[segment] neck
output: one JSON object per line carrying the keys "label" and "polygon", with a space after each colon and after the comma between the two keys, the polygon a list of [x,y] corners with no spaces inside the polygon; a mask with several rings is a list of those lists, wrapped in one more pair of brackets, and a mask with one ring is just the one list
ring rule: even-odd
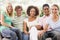
{"label": "neck", "polygon": [[13,13],[12,15],[12,11],[11,13],[7,12],[8,16],[12,17]]}
{"label": "neck", "polygon": [[37,17],[29,17],[29,21],[34,21],[36,18]]}
{"label": "neck", "polygon": [[28,17],[31,18],[37,18],[34,16],[35,17],[32,16]]}
{"label": "neck", "polygon": [[20,17],[22,15],[17,15],[17,17]]}
{"label": "neck", "polygon": [[45,14],[45,16],[49,16],[51,14]]}
{"label": "neck", "polygon": [[34,20],[36,17],[29,17],[30,20]]}

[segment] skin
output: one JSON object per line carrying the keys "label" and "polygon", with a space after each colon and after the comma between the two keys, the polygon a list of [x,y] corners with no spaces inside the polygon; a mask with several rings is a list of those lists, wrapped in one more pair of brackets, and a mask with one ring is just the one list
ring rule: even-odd
{"label": "skin", "polygon": [[9,2],[8,5],[6,8],[7,11],[6,11],[9,16],[11,17],[13,13],[13,8],[11,4]]}
{"label": "skin", "polygon": [[22,10],[21,9],[17,9],[16,12],[18,17],[21,16],[22,12]]}
{"label": "skin", "polygon": [[[28,18],[30,22],[34,21],[36,18],[35,13],[35,9],[33,7],[30,11],[30,16]],[[26,25],[27,27],[27,23],[25,22],[23,22],[24,26],[24,30],[25,34],[30,34],[25,30],[27,30]],[[40,25],[36,25],[36,28],[40,27]],[[30,27],[30,29],[31,29],[31,28]]]}
{"label": "skin", "polygon": [[[12,10],[12,5],[8,3],[8,6],[6,8],[6,12],[9,17],[13,16],[12,15],[13,9]],[[1,24],[4,26],[8,27],[13,28],[13,26],[9,25],[8,24],[4,22],[4,15],[1,15]]]}
{"label": "skin", "polygon": [[[50,15],[50,11],[48,6],[46,6],[43,8],[43,12],[45,16],[49,16]],[[43,30],[41,32],[38,33],[38,35],[42,36],[44,33],[46,31],[44,30],[45,28],[43,28]],[[47,28],[46,28],[47,29]]]}
{"label": "skin", "polygon": [[[52,6],[51,11],[52,9],[52,19],[54,22],[58,21],[59,17],[58,15],[59,11],[57,7],[56,6]],[[48,27],[48,24],[46,24],[44,28],[44,32],[46,32]]]}
{"label": "skin", "polygon": [[45,6],[43,9],[44,14],[45,16],[49,16],[50,13],[48,12],[50,11],[48,6]]}

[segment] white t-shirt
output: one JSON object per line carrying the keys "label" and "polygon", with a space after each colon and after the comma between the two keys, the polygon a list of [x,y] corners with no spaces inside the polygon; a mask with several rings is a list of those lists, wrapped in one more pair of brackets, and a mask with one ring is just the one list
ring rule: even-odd
{"label": "white t-shirt", "polygon": [[46,22],[53,30],[60,31],[60,17],[58,21],[54,22],[50,16],[49,20],[48,18]]}
{"label": "white t-shirt", "polygon": [[40,21],[39,23],[40,19],[39,21],[40,17],[38,17],[33,21],[29,22],[29,19],[27,18],[23,21],[27,23],[27,27],[30,28],[31,27],[35,27],[37,25],[41,25]]}

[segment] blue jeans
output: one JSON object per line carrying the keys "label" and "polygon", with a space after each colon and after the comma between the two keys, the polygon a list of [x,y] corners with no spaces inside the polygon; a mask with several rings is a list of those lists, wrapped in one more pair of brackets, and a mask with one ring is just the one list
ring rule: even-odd
{"label": "blue jeans", "polygon": [[29,35],[26,35],[24,32],[23,34],[23,40],[29,40]]}
{"label": "blue jeans", "polygon": [[6,38],[10,38],[10,40],[17,40],[16,37],[17,39],[16,33],[9,29],[5,29],[1,32],[3,37]]}
{"label": "blue jeans", "polygon": [[14,31],[16,34],[18,38],[18,40],[22,40],[22,34],[20,30],[16,28],[10,28],[10,30]]}
{"label": "blue jeans", "polygon": [[21,32],[16,28],[12,28],[8,29],[4,29],[2,32],[3,37],[10,37],[11,40],[18,40],[16,39],[21,40],[22,40]]}

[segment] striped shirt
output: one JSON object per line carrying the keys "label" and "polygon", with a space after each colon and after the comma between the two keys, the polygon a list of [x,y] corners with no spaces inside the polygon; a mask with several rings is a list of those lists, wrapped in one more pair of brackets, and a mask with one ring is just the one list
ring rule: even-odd
{"label": "striped shirt", "polygon": [[18,16],[20,17],[15,16],[12,22],[13,22],[14,27],[17,27],[19,30],[23,32],[23,20],[26,18],[23,16]]}

